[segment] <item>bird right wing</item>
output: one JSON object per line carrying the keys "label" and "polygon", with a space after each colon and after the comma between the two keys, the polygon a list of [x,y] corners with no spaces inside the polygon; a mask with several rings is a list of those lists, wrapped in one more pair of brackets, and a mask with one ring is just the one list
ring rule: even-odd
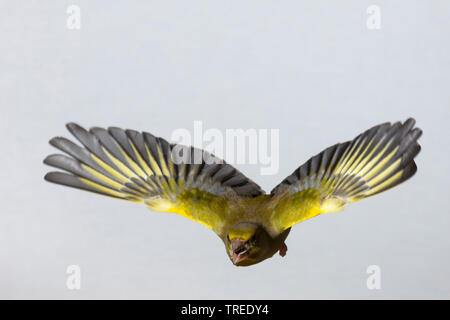
{"label": "bird right wing", "polygon": [[206,226],[219,233],[222,226],[227,219],[227,203],[230,193],[238,197],[254,197],[264,193],[260,187],[233,167],[222,160],[200,149],[172,144],[161,138],[156,137],[146,132],[141,133],[133,130],[125,130],[114,127],[106,129],[95,127],[88,131],[76,124],[70,122],[66,128],[81,142],[83,148],[65,138],[55,137],[49,143],[68,155],[56,154],[48,156],[44,161],[45,164],[61,169],[67,172],[50,172],[44,177],[47,181],[92,192],[111,197],[137,202],[142,202],[153,211],[174,212]]}
{"label": "bird right wing", "polygon": [[417,169],[414,158],[420,152],[420,146],[417,141],[423,132],[418,128],[414,128],[415,120],[410,118],[403,123],[386,123],[375,126],[361,134],[351,141],[336,144],[313,157],[300,167],[273,189],[271,193],[273,210],[270,219],[273,227],[278,233],[298,223],[323,213],[331,213],[343,210],[347,203],[354,202],[377,194],[387,190],[399,184],[413,176]]}

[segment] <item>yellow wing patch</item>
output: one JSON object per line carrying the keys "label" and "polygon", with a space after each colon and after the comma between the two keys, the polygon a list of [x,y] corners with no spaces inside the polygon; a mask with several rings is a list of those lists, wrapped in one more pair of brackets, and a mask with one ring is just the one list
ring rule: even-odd
{"label": "yellow wing patch", "polygon": [[416,171],[416,165],[413,159],[421,149],[417,141],[422,133],[420,129],[414,128],[415,120],[409,119],[403,123],[398,122],[393,124],[387,123],[376,126],[364,132],[353,140],[330,147],[310,159],[296,170],[272,191],[273,200],[276,204],[273,213],[274,224],[281,231],[293,225],[322,213],[330,213],[342,211],[348,203],[357,201],[374,195],[393,187],[410,178]]}
{"label": "yellow wing patch", "polygon": [[318,191],[313,189],[306,189],[308,190],[303,190],[294,194],[285,194],[272,200],[275,201],[274,208],[271,215],[271,220],[277,231],[280,232],[296,224],[316,216],[321,213],[320,208],[321,205],[320,200],[320,195]]}
{"label": "yellow wing patch", "polygon": [[227,210],[226,199],[198,189],[189,189],[178,194],[176,198],[172,201],[167,198],[158,196],[154,197],[151,197],[144,202],[149,209],[153,211],[166,212],[170,212],[178,214],[203,225],[213,230],[219,230],[226,218]]}

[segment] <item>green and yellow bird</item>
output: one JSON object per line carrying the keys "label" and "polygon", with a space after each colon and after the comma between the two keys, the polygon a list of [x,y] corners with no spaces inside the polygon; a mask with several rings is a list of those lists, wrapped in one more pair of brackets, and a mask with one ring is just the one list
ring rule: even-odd
{"label": "green and yellow bird", "polygon": [[56,154],[46,157],[44,163],[67,172],[47,172],[45,179],[51,182],[85,190],[120,199],[143,203],[152,211],[176,213],[200,223],[213,230],[225,244],[226,252],[235,266],[249,266],[270,258],[277,252],[284,256],[287,250],[285,240],[292,226],[323,213],[331,213],[343,210],[347,204],[375,195],[397,185],[413,176],[417,169],[414,159],[421,149],[417,141],[423,132],[415,126],[415,119],[409,119],[402,123],[386,123],[375,126],[361,134],[351,141],[335,144],[308,160],[272,190],[270,194],[266,194],[259,186],[230,165],[203,150],[169,143],[165,140],[148,133],[111,127],[107,129],[95,127],[88,131],[74,123],[67,124],[67,128],[81,143],[82,147],[63,137],[54,137],[49,143],[68,155]]}

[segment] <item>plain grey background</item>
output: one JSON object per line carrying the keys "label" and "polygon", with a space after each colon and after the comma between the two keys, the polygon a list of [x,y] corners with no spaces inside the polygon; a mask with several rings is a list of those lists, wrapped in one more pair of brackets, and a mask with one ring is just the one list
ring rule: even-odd
{"label": "plain grey background", "polygon": [[[448,186],[450,75],[450,5],[448,1],[174,1],[4,1],[0,1],[0,137],[1,141],[0,298],[126,298],[151,299],[174,298],[267,299],[354,298],[450,298],[450,227]],[[145,207],[47,183],[42,178],[49,168],[41,163],[45,156],[56,151],[47,142],[55,135],[70,136],[63,125],[72,120],[84,126],[117,126],[148,131],[168,139],[177,127],[192,130],[194,120],[202,120],[205,128],[280,128],[280,170],[276,175],[260,176],[258,164],[236,166],[268,191],[308,158],[336,142],[349,140],[369,127],[385,121],[404,120],[411,115],[425,132],[420,141],[423,150],[417,158],[418,172],[410,181],[377,197],[349,205],[344,212],[316,217],[294,227],[287,241],[288,254],[248,268],[235,268],[230,262],[218,237],[207,228],[177,215],[149,212]],[[67,265],[78,264],[82,271],[82,290],[71,291],[66,288]],[[381,267],[381,290],[366,289],[366,267],[375,264]],[[67,7],[72,4],[81,6],[81,30],[66,29]],[[381,30],[368,30],[366,7],[374,4],[381,8]]]}

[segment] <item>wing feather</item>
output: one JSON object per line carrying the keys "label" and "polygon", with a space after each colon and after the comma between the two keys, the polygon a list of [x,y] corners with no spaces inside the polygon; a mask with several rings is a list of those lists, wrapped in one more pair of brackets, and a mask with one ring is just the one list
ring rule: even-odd
{"label": "wing feather", "polygon": [[351,141],[335,144],[307,161],[271,191],[271,195],[275,204],[272,214],[272,221],[276,228],[280,232],[298,223],[322,213],[340,212],[348,203],[357,201],[383,192],[405,181],[415,174],[417,169],[414,159],[421,149],[417,141],[423,132],[418,128],[414,128],[415,120],[411,118],[402,123],[398,122],[393,124],[383,123],[364,132]]}
{"label": "wing feather", "polygon": [[[93,126],[89,131],[74,123],[68,123],[67,128],[82,146],[62,137],[54,137],[49,143],[66,154],[50,154],[43,163],[66,172],[50,172],[44,177],[47,181],[115,198],[143,203],[153,211],[174,212],[207,226],[216,231],[225,218],[225,195],[230,192],[244,198],[255,197],[264,193],[260,187],[233,167],[211,154],[196,148],[170,144],[165,140],[148,133],[111,127],[106,129]],[[174,161],[174,148],[186,155],[191,155],[184,161]]]}

